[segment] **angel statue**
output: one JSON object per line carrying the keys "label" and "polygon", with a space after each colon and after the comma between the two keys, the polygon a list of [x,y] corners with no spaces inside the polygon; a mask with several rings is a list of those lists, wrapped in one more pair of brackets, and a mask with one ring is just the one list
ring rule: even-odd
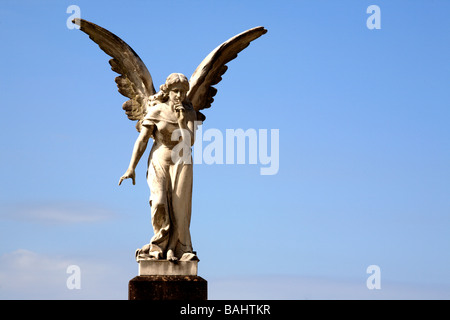
{"label": "angel statue", "polygon": [[[193,164],[190,152],[195,140],[195,133],[198,124],[204,121],[205,117],[200,111],[210,107],[217,90],[212,86],[219,83],[227,69],[226,64],[233,59],[254,40],[267,32],[262,26],[250,29],[233,37],[216,48],[201,62],[189,80],[183,74],[173,73],[168,76],[164,84],[160,86],[160,91],[156,92],[148,69],[133,49],[117,36],[105,29],[91,22],[78,18],[73,20],[105,53],[113,58],[109,61],[112,70],[120,75],[115,80],[119,92],[130,99],[121,106],[130,120],[137,121],[136,128],[139,134],[134,146],[129,166],[118,182],[120,186],[124,179],[132,179],[133,186],[135,182],[135,169],[151,137],[154,141],[149,155],[147,173],[147,180],[150,190],[150,198],[151,218],[154,234],[149,243],[136,250],[136,259],[166,259],[170,261],[198,260],[191,241],[190,229],[193,175]],[[188,148],[176,148],[181,143]],[[174,158],[174,153],[184,154]]]}

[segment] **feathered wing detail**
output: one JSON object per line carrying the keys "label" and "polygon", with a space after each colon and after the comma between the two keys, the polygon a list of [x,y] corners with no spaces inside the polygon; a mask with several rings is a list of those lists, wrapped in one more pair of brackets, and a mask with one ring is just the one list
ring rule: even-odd
{"label": "feathered wing detail", "polygon": [[258,38],[268,31],[263,27],[256,27],[236,35],[220,45],[209,54],[199,65],[190,78],[190,89],[187,95],[198,115],[200,120],[204,120],[204,115],[199,112],[201,109],[209,108],[214,100],[213,98],[217,92],[217,88],[212,87],[222,81],[222,75],[226,72],[227,68],[226,64],[237,57],[238,53],[249,46],[250,42]]}
{"label": "feathered wing detail", "polygon": [[76,18],[72,22],[80,26],[80,30],[88,34],[90,39],[97,43],[104,52],[114,59],[109,60],[112,70],[120,75],[115,80],[119,92],[130,99],[121,106],[130,120],[137,121],[136,129],[140,131],[141,122],[145,116],[149,97],[156,93],[151,76],[147,68],[140,58],[130,46],[114,34],[107,30],[91,22],[81,19]]}

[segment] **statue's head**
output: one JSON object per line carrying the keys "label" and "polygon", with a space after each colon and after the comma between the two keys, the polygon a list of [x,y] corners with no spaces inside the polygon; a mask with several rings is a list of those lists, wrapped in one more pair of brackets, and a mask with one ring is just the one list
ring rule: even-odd
{"label": "statue's head", "polygon": [[189,91],[189,81],[186,76],[180,73],[171,73],[167,78],[165,84],[160,87],[160,89],[166,92],[166,93],[171,90],[174,85],[178,85],[178,87],[181,87],[185,92]]}
{"label": "statue's head", "polygon": [[160,102],[165,102],[170,99],[172,100],[179,99],[179,102],[185,102],[187,92],[188,92],[190,87],[189,85],[189,81],[186,76],[180,73],[171,73],[167,78],[164,84],[160,86],[160,91],[151,98],[153,104]]}
{"label": "statue's head", "polygon": [[166,82],[163,86],[165,86],[167,91],[168,96],[169,104],[174,105],[178,105],[182,104],[185,100],[189,89],[189,82],[187,78],[183,74],[177,73],[173,73],[167,77]]}

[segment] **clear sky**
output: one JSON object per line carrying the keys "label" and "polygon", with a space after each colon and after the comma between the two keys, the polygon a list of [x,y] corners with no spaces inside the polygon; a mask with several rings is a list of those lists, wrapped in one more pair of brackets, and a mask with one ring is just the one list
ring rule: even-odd
{"label": "clear sky", "polygon": [[[138,273],[133,251],[148,242],[153,233],[150,222],[149,190],[145,180],[147,151],[137,169],[136,186],[127,179],[119,188],[118,181],[127,168],[137,132],[120,107],[127,99],[118,93],[107,55],[80,30],[67,28],[68,6],[78,5],[82,17],[111,31],[128,43],[146,63],[157,88],[172,71],[190,75],[209,52],[228,38],[257,25],[269,30],[229,63],[212,107],[204,112],[207,118],[201,132],[221,132],[225,140],[226,130],[277,131],[280,139],[267,147],[278,155],[279,165],[275,175],[261,175],[261,168],[266,167],[258,156],[256,163],[232,164],[195,164],[191,232],[194,249],[200,258],[199,274],[209,282],[209,299],[450,299],[450,19],[450,1],[201,1],[42,1],[2,0],[0,7],[1,71],[0,164],[2,180],[0,188],[0,299],[127,299],[127,282]],[[72,265],[80,267],[81,289],[67,288],[67,268]],[[381,289],[367,289],[368,266],[379,266]],[[378,5],[380,29],[368,29],[369,5]],[[202,135],[203,149],[212,142]]]}

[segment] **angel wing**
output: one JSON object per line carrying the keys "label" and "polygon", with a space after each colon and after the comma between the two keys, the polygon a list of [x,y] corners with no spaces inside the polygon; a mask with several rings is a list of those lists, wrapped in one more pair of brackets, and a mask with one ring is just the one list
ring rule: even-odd
{"label": "angel wing", "polygon": [[222,75],[226,72],[228,68],[226,64],[237,57],[240,52],[249,46],[250,42],[258,38],[268,31],[263,27],[256,27],[243,32],[231,38],[220,45],[211,52],[200,64],[194,72],[189,80],[190,84],[190,89],[187,96],[199,116],[199,119],[203,121],[205,117],[199,111],[206,108],[209,108],[214,100],[213,97],[217,94],[217,89],[213,86],[219,83],[222,79]]}
{"label": "angel wing", "polygon": [[100,48],[107,54],[113,58],[109,60],[112,70],[121,75],[114,79],[118,87],[118,91],[123,95],[129,98],[122,106],[126,114],[130,120],[137,121],[136,130],[140,131],[142,121],[145,115],[149,97],[156,93],[150,73],[140,58],[130,46],[114,34],[103,28],[91,22],[77,18],[71,21],[79,26],[82,31],[89,35],[89,38],[99,45]]}

